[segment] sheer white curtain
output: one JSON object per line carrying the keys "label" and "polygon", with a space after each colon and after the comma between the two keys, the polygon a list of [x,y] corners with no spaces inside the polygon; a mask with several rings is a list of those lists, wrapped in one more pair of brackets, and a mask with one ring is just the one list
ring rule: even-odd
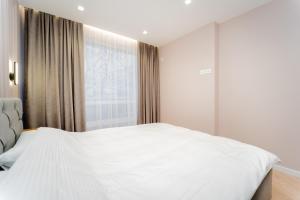
{"label": "sheer white curtain", "polygon": [[85,75],[86,117],[87,129],[90,130],[102,128],[133,125],[137,124],[138,95],[137,52],[137,41],[88,26],[84,26],[85,52]]}

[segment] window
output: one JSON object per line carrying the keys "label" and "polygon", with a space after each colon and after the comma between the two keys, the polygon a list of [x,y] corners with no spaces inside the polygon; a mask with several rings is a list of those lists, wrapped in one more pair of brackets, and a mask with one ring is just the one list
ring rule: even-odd
{"label": "window", "polygon": [[97,29],[87,26],[84,27],[85,47],[85,85],[86,107],[86,114],[87,128],[88,130],[111,127],[131,125],[136,125],[137,123],[138,96],[137,75],[137,42],[133,40]]}

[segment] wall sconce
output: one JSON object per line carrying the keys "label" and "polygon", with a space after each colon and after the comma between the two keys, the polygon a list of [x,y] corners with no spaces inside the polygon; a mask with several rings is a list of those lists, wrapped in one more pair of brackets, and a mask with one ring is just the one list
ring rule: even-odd
{"label": "wall sconce", "polygon": [[18,83],[18,63],[14,61],[9,60],[9,78],[10,84],[11,86],[19,84]]}

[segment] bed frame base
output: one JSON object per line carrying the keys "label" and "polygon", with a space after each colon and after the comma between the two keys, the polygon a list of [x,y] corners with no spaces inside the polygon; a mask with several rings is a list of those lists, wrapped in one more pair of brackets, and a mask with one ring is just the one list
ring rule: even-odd
{"label": "bed frame base", "polygon": [[272,170],[271,170],[264,179],[260,186],[259,187],[251,200],[271,200],[272,196]]}

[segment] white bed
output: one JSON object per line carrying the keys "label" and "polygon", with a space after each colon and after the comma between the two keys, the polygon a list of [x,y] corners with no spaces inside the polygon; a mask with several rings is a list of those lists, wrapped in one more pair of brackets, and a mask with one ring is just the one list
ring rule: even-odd
{"label": "white bed", "polygon": [[6,171],[0,171],[0,182],[3,178],[4,180],[4,178],[7,173]]}
{"label": "white bed", "polygon": [[278,160],[276,156],[259,148],[228,139],[211,136],[207,134],[166,124],[151,124],[120,128],[106,129],[82,133],[67,133],[59,130],[46,128],[38,129],[36,137],[3,178],[0,179],[0,199],[11,200],[201,200],[250,200],[266,175]]}

